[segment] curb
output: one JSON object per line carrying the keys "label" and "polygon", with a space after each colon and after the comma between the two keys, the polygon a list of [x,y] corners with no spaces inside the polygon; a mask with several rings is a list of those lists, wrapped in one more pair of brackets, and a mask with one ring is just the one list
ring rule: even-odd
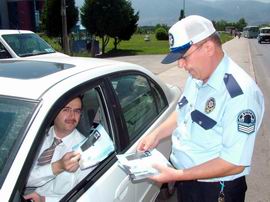
{"label": "curb", "polygon": [[252,77],[255,81],[257,84],[256,80],[256,76],[255,75],[253,63],[251,55],[250,46],[249,41],[248,43],[248,52],[250,64],[250,73]]}

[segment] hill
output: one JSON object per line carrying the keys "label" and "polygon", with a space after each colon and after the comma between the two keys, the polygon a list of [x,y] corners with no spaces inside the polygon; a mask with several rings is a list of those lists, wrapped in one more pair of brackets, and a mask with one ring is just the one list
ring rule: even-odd
{"label": "hill", "polygon": [[[212,20],[218,21],[219,20],[225,20],[229,22],[237,22],[240,18],[244,18],[249,25],[257,25],[266,23],[270,23],[270,3],[266,3],[255,1],[229,0],[211,1],[203,0],[199,1],[195,0],[189,0],[185,2],[185,14],[187,15],[196,14],[204,16]],[[132,5],[135,11],[139,11],[140,18],[139,23],[140,26],[147,25],[166,24],[170,26],[179,19],[180,11],[183,7],[183,0],[144,0],[132,0]]]}

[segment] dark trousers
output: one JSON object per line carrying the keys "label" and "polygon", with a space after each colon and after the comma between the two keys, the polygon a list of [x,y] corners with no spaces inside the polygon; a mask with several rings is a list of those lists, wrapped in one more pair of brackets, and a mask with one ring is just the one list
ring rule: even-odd
{"label": "dark trousers", "polygon": [[[182,182],[178,182],[176,183],[177,191],[177,196],[178,202],[218,202],[218,198],[220,194],[221,188],[220,182],[210,182],[188,181],[184,181]],[[241,177],[231,181],[224,182],[225,185],[224,190],[225,202],[244,202],[245,200],[245,193],[247,189],[247,187],[245,177]]]}

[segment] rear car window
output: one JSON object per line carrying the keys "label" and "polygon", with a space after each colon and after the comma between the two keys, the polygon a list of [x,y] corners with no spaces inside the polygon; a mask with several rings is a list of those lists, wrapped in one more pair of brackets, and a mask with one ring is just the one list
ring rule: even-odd
{"label": "rear car window", "polygon": [[141,135],[160,114],[167,106],[167,102],[165,96],[162,91],[158,85],[150,81],[145,77],[141,75],[126,75],[117,77],[112,80],[112,83],[119,100],[124,117],[128,132],[130,141]]}

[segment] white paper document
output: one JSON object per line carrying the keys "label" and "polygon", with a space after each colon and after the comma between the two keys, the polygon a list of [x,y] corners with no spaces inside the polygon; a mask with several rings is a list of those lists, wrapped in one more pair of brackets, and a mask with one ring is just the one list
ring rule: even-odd
{"label": "white paper document", "polygon": [[73,151],[80,152],[81,156],[79,163],[81,169],[85,169],[89,167],[93,167],[94,166],[103,160],[111,154],[115,149],[114,150],[114,145],[110,137],[106,131],[100,123],[96,128],[93,128],[90,135],[83,141],[77,145],[73,147]]}
{"label": "white paper document", "polygon": [[164,165],[171,166],[171,165],[164,155],[156,149],[154,149],[150,151],[131,153],[127,154],[117,155],[119,166],[128,174],[129,174],[132,180],[139,180],[144,179],[150,176],[155,175],[159,173],[157,169],[156,169],[151,166],[155,163],[163,164]]}

